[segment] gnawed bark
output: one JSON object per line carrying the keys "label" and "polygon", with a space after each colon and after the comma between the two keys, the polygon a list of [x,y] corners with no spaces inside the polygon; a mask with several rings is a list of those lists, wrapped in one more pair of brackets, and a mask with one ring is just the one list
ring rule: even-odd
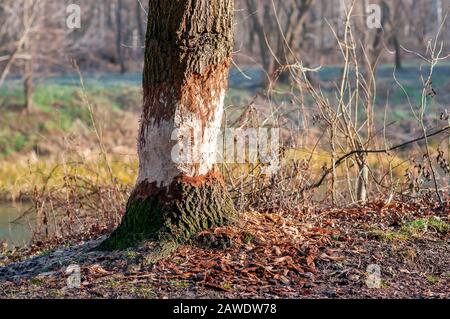
{"label": "gnawed bark", "polygon": [[[235,218],[235,210],[216,166],[216,152],[221,123],[233,42],[233,0],[150,0],[149,5],[149,21],[147,30],[144,75],[144,97],[138,144],[139,170],[137,185],[128,202],[125,216],[120,227],[99,247],[108,250],[124,249],[143,240],[153,240],[158,242],[151,260],[156,261],[173,251],[178,244],[186,241],[197,232],[221,225]],[[191,132],[196,132],[198,138],[193,138],[191,148],[195,153],[190,161],[177,161],[173,153],[174,147]]]}

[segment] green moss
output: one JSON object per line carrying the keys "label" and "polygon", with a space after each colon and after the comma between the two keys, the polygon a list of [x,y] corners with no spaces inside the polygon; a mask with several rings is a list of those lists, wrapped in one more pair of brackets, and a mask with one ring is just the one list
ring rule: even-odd
{"label": "green moss", "polygon": [[163,230],[164,220],[164,210],[160,200],[156,196],[152,196],[144,200],[134,200],[128,204],[126,213],[121,224],[110,237],[99,246],[99,250],[123,250],[133,246],[144,239],[153,240],[158,240],[160,232]]}
{"label": "green moss", "polygon": [[429,283],[433,285],[437,284],[439,281],[440,280],[439,277],[434,276],[432,275],[428,275],[426,278]]}
{"label": "green moss", "polygon": [[103,250],[123,250],[136,245],[142,241],[148,240],[156,242],[147,259],[147,263],[152,263],[171,254],[179,244],[185,243],[196,234],[202,231],[225,224],[235,219],[235,210],[232,202],[223,186],[219,184],[201,187],[194,187],[190,185],[179,183],[176,187],[177,198],[169,202],[162,200],[161,195],[152,195],[145,199],[130,199],[125,216],[121,224],[113,234],[107,240],[102,243],[98,249]]}
{"label": "green moss", "polygon": [[409,235],[402,232],[396,231],[391,231],[375,230],[373,233],[379,240],[387,242],[403,242],[408,241],[410,237]]}
{"label": "green moss", "polygon": [[401,231],[413,235],[419,235],[427,232],[428,231],[433,231],[445,235],[449,229],[449,225],[444,221],[438,218],[434,217],[430,217],[428,218],[418,219],[409,222],[402,226]]}
{"label": "green moss", "polygon": [[224,283],[223,286],[223,288],[227,290],[231,290],[233,287],[234,286],[230,283]]}
{"label": "green moss", "polygon": [[404,224],[401,228],[397,230],[390,231],[375,230],[374,233],[378,238],[384,241],[391,242],[404,242],[415,239],[419,239],[425,234],[431,231],[442,235],[446,235],[449,231],[449,227],[448,223],[438,218],[434,217],[428,217],[430,218],[425,218],[413,220]]}
{"label": "green moss", "polygon": [[255,238],[253,234],[246,232],[243,235],[243,239],[246,244],[250,244],[253,243],[253,242]]}
{"label": "green moss", "polygon": [[187,281],[172,281],[171,284],[172,285],[176,287],[183,288],[188,288],[192,286],[192,283],[191,283]]}
{"label": "green moss", "polygon": [[131,292],[136,298],[147,299],[157,298],[157,295],[152,288],[147,286],[148,285],[143,285],[139,286],[131,285]]}
{"label": "green moss", "polygon": [[440,219],[432,217],[428,221],[428,227],[443,235],[448,234],[450,227],[448,223]]}

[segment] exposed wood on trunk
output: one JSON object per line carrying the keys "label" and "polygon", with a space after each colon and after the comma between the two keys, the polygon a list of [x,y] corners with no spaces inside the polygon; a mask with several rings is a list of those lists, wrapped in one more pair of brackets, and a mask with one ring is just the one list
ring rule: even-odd
{"label": "exposed wood on trunk", "polygon": [[[214,170],[215,146],[222,119],[224,94],[226,89],[233,41],[233,20],[229,17],[233,1],[223,1],[219,3],[203,1],[150,1],[149,8],[150,13],[147,33],[144,78],[144,103],[139,142],[141,161],[139,180],[155,180],[167,186],[181,173],[188,176],[205,175]],[[175,130],[180,130],[178,138],[192,130],[200,134],[202,140],[196,139],[192,148],[201,147],[204,151],[194,165],[173,163],[172,154],[167,151],[174,147],[173,134]]]}

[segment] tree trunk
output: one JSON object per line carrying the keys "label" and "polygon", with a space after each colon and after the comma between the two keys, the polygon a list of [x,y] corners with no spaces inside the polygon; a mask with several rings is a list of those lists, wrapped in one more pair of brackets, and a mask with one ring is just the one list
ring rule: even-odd
{"label": "tree trunk", "polygon": [[402,64],[401,49],[397,34],[394,34],[392,40],[394,46],[395,54],[395,63],[396,69],[401,70],[402,68]]}
{"label": "tree trunk", "polygon": [[142,46],[141,44],[145,36],[144,32],[145,30],[141,12],[143,9],[141,6],[140,0],[137,0],[136,3],[136,22],[138,31],[139,39],[139,44]]}
{"label": "tree trunk", "polygon": [[120,73],[125,73],[126,69],[124,57],[123,53],[124,53],[122,46],[122,35],[123,31],[122,24],[122,18],[123,0],[118,0],[116,11],[116,41],[117,61],[120,67]]}
{"label": "tree trunk", "polygon": [[[25,62],[23,88],[24,88],[25,104],[25,110],[31,111],[33,104],[33,94],[34,90],[33,81],[33,68],[34,70],[31,36],[27,33],[23,46],[24,53],[28,55],[28,56]],[[32,2],[28,0],[25,3],[23,22],[25,27],[28,31],[31,27],[30,16],[32,8]]]}
{"label": "tree trunk", "polygon": [[442,0],[436,0],[436,6],[437,26],[436,30],[439,31],[440,27],[441,28],[443,20],[443,9]]}
{"label": "tree trunk", "polygon": [[31,111],[33,107],[33,95],[34,91],[33,78],[33,59],[31,51],[28,51],[29,56],[30,55],[25,63],[24,87],[25,103],[25,108],[27,111]]}
{"label": "tree trunk", "polygon": [[[128,202],[122,225],[99,247],[106,250],[124,249],[148,238],[158,245],[152,261],[165,257],[173,251],[177,244],[182,243],[200,231],[221,225],[235,218],[235,210],[215,163],[216,150],[222,119],[224,98],[226,90],[233,43],[233,0],[151,0],[149,4],[149,18],[147,30],[144,75],[144,99],[138,143],[139,164],[139,174],[136,186]],[[187,138],[192,143],[193,157],[189,160],[179,160],[186,149],[175,151],[179,142]]]}
{"label": "tree trunk", "polygon": [[358,201],[362,203],[366,203],[367,201],[367,187],[369,175],[369,168],[367,164],[367,156],[366,154],[362,154],[358,156],[357,157],[358,170],[357,185],[357,197]]}
{"label": "tree trunk", "polygon": [[[268,35],[266,34],[265,30],[269,29],[268,25],[264,25],[273,20],[270,14],[271,10],[272,10],[268,3],[259,3],[255,0],[246,0],[247,9],[250,14],[251,21],[252,27],[251,34],[256,37],[259,45],[259,51],[263,70],[265,71],[268,78],[263,79],[264,85],[268,85],[268,82],[270,82],[274,72],[276,68],[276,62],[271,52],[271,50],[268,44],[269,39],[267,39]],[[262,23],[258,14],[258,13],[259,9],[263,10]]]}

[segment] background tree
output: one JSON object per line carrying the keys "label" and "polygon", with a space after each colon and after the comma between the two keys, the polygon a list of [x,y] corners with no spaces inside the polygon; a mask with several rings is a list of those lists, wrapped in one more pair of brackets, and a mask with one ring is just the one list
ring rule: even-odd
{"label": "background tree", "polygon": [[116,40],[117,60],[120,67],[120,71],[121,73],[125,73],[126,71],[123,48],[123,32],[124,34],[123,18],[122,14],[123,8],[123,0],[118,0],[116,8],[116,29],[117,27],[116,36]]}
{"label": "background tree", "polygon": [[[310,9],[315,0],[265,1],[245,0],[247,10],[250,15],[252,39],[256,40],[258,44],[260,59],[263,68],[269,77],[273,77],[276,70],[289,64],[299,57],[302,44],[306,34],[306,21]],[[281,80],[285,82],[288,78],[286,73],[282,73]]]}
{"label": "background tree", "polygon": [[39,35],[42,25],[43,4],[34,0],[25,0],[14,3],[10,3],[6,2],[2,7],[5,15],[9,14],[11,19],[17,19],[19,22],[17,34],[12,35],[12,38],[17,37],[17,41],[13,45],[14,48],[11,54],[4,59],[5,62],[0,80],[0,85],[2,84],[16,60],[21,60],[23,67],[23,84],[25,101],[24,105],[26,110],[30,110],[32,106],[33,86],[33,73],[35,66],[34,62],[35,46],[34,42]]}

